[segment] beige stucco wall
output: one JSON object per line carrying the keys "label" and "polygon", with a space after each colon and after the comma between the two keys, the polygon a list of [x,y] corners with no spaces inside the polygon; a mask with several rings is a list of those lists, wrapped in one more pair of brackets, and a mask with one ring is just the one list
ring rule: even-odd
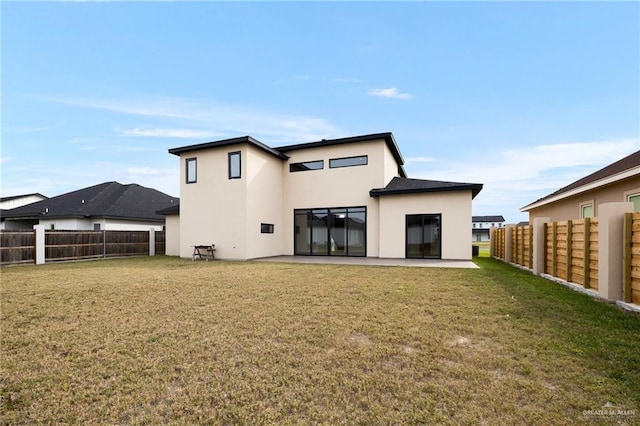
{"label": "beige stucco wall", "polygon": [[416,194],[390,195],[380,197],[380,257],[389,258],[405,258],[406,214],[441,214],[442,259],[457,260],[470,260],[472,256],[472,250],[470,241],[472,218],[472,196],[471,191],[457,191]]}
{"label": "beige stucco wall", "polygon": [[593,202],[594,208],[594,216],[598,216],[598,206],[605,203],[616,202],[627,202],[626,197],[632,193],[640,193],[640,175],[632,178],[602,187],[597,189],[591,190],[533,209],[529,211],[529,221],[531,224],[536,217],[548,217],[553,221],[558,221],[574,219],[579,219],[581,216],[581,206],[587,203]]}
{"label": "beige stucco wall", "polygon": [[[264,151],[247,144],[247,164],[246,173],[247,177],[246,232],[246,258],[254,258],[280,255],[282,251],[283,225],[283,161]],[[274,234],[261,233],[260,223],[274,224]]]}
{"label": "beige stucco wall", "polygon": [[[194,245],[203,245],[216,244],[216,257],[227,259],[245,259],[247,250],[246,239],[247,155],[247,145],[232,145],[217,149],[196,151],[192,153],[181,153],[180,161],[180,257],[191,257]],[[228,179],[228,153],[241,151],[241,179]],[[197,183],[187,184],[185,176],[186,158],[197,158]]]}
{"label": "beige stucco wall", "polygon": [[165,254],[171,256],[180,256],[180,216],[177,214],[174,214],[165,216]]}
{"label": "beige stucco wall", "polygon": [[[353,207],[365,206],[367,210],[367,257],[375,257],[379,256],[379,228],[378,199],[368,196],[371,189],[384,187],[392,177],[397,175],[397,165],[383,139],[364,143],[337,145],[297,150],[285,153],[290,156],[289,163],[283,163],[284,202],[283,213],[284,232],[283,237],[283,254],[292,255],[294,250],[293,221],[293,209],[320,208]],[[329,159],[355,156],[368,155],[368,164],[364,166],[329,168]],[[289,164],[294,162],[324,160],[324,169],[289,173]],[[393,169],[396,173],[392,174],[388,161],[393,162]]]}

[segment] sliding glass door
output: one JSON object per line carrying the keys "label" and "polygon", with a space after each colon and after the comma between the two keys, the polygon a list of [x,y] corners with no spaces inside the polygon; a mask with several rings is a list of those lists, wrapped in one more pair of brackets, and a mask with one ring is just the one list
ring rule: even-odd
{"label": "sliding glass door", "polygon": [[350,207],[346,208],[310,209],[294,209],[294,255],[303,255],[366,256],[366,207]]}
{"label": "sliding glass door", "polygon": [[406,215],[406,258],[441,258],[441,214],[416,214],[416,215]]}

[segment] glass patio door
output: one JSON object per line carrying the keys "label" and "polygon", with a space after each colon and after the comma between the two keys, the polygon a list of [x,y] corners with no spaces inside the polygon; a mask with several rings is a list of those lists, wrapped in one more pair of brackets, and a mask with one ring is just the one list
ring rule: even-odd
{"label": "glass patio door", "polygon": [[441,258],[441,214],[416,214],[416,215],[406,215],[406,258]]}

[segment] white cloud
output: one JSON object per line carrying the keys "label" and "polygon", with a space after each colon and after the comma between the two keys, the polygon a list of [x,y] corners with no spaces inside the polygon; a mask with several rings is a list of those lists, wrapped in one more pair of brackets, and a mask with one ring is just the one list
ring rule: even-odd
{"label": "white cloud", "polygon": [[416,163],[428,163],[436,161],[435,157],[409,157],[405,159],[405,163],[407,164]]}
{"label": "white cloud", "polygon": [[[342,130],[325,119],[309,116],[279,113],[241,106],[209,102],[202,102],[179,98],[154,97],[150,98],[118,99],[64,99],[48,98],[51,101],[88,108],[100,109],[128,115],[159,119],[157,128],[150,128],[154,131],[169,130],[189,129],[196,127],[208,135],[224,135],[235,136],[248,134],[266,142],[281,144],[300,142],[344,135]],[[162,124],[166,125],[168,121],[177,126],[165,129]],[[141,136],[148,136],[144,129],[137,129]],[[190,135],[187,131],[181,135]]]}
{"label": "white cloud", "polygon": [[474,214],[479,215],[502,214],[509,221],[527,220],[527,215],[519,212],[520,208],[640,149],[640,139],[623,139],[606,141],[539,145],[534,147],[515,148],[485,155],[474,153],[473,157],[465,158],[438,159],[426,169],[418,163],[408,163],[407,167],[410,177],[460,182],[484,183],[484,188],[473,202]]}
{"label": "white cloud", "polygon": [[413,95],[406,93],[400,93],[396,87],[389,87],[391,88],[375,89],[370,89],[367,93],[371,96],[390,98],[401,99],[410,99],[414,97]]}
{"label": "white cloud", "polygon": [[130,167],[125,170],[129,175],[138,176],[158,176],[167,172],[158,168],[146,167]]}
{"label": "white cloud", "polygon": [[206,131],[189,129],[163,128],[155,128],[143,129],[139,128],[121,129],[118,128],[114,129],[115,133],[125,136],[142,137],[171,138],[194,138],[201,139],[222,136],[221,134],[216,134],[210,131]]}

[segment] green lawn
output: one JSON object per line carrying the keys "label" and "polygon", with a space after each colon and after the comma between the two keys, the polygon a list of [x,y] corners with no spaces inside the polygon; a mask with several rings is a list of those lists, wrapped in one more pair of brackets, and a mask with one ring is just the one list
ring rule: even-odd
{"label": "green lawn", "polygon": [[1,368],[2,424],[52,423],[149,424],[165,423],[190,424],[521,424],[640,423],[640,318],[488,258],[476,258],[481,270],[289,264],[250,262],[196,262],[166,257],[158,257],[1,268]]}

